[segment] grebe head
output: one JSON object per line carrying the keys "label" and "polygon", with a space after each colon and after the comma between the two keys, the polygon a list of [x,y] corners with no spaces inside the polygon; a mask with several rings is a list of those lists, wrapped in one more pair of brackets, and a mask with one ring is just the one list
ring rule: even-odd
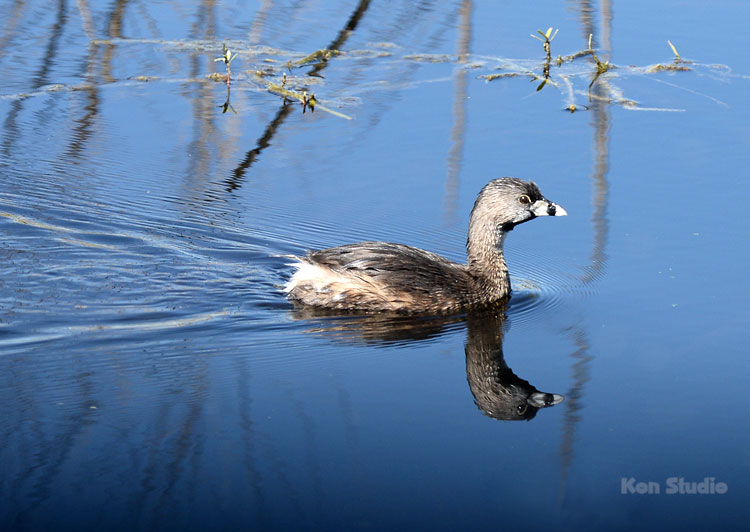
{"label": "grebe head", "polygon": [[515,178],[506,177],[490,181],[481,191],[474,205],[471,215],[471,223],[481,220],[485,222],[490,221],[495,228],[504,231],[512,230],[515,226],[540,216],[564,216],[568,214],[563,207],[548,200],[544,197],[535,183],[525,181]]}

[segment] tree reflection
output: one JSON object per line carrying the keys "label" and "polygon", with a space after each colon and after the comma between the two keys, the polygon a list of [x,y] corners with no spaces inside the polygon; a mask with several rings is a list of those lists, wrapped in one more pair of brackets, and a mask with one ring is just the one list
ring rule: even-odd
{"label": "tree reflection", "polygon": [[[233,170],[225,182],[227,192],[231,192],[241,186],[242,181],[246,172],[257,159],[261,152],[270,145],[271,140],[292,109],[290,105],[283,103],[276,115],[266,127],[263,134],[258,140],[256,146],[247,152],[244,158]],[[370,0],[360,0],[346,24],[339,32],[327,49],[332,50],[339,50],[354,32],[370,4]],[[307,74],[311,76],[320,76],[320,72],[329,64],[327,60],[316,64]]]}

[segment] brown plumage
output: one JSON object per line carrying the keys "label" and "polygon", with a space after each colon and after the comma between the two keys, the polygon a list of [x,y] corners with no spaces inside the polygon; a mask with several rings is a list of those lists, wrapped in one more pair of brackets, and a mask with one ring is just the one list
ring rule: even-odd
{"label": "brown plumage", "polygon": [[497,305],[507,301],[511,288],[503,251],[504,236],[516,226],[539,216],[560,216],[568,213],[561,207],[545,199],[535,184],[514,178],[501,178],[489,182],[481,191],[471,212],[467,242],[468,264],[460,264],[433,253],[404,245],[382,242],[364,242],[311,252],[305,257],[295,257],[297,270],[285,286],[289,298],[303,304],[337,310],[354,310],[368,312],[387,312],[441,314]]}

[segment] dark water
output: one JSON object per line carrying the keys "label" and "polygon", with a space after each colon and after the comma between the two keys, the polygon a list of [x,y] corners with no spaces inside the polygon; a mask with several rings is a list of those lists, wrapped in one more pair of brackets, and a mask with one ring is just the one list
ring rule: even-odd
{"label": "dark water", "polygon": [[[731,2],[559,2],[510,3],[365,1],[361,2],[39,2],[21,0],[0,5],[0,335],[0,522],[2,530],[411,529],[742,529],[749,524],[750,435],[747,400],[747,224],[750,66],[745,44],[747,6]],[[527,223],[513,232],[505,248],[516,292],[502,313],[422,320],[312,315],[288,305],[280,289],[290,273],[284,255],[366,239],[406,242],[462,260],[468,212],[482,184],[504,174],[535,180],[570,216]],[[586,49],[592,33],[599,60],[617,65],[589,87],[595,68],[589,56],[551,68],[552,82],[537,93],[545,51],[529,34],[552,25],[561,30],[552,42],[552,58]],[[268,79],[279,84],[286,71],[290,90],[314,92],[319,103],[353,119],[289,104],[265,90]],[[222,42],[236,52],[228,107],[226,84],[206,76],[223,72]],[[325,46],[347,52],[315,66],[284,68]],[[649,72],[649,67],[674,61],[666,39],[673,41],[689,71]],[[673,482],[703,482],[712,494],[667,493]],[[565,401],[539,410],[526,399],[533,393],[561,394]],[[481,75],[519,74],[487,82]]]}

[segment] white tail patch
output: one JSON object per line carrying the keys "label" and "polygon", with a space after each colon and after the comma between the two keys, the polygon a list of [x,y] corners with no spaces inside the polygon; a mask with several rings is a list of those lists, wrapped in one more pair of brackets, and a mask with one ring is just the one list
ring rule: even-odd
{"label": "white tail patch", "polygon": [[336,272],[327,267],[314,264],[300,260],[299,262],[287,264],[297,269],[284,287],[284,291],[288,294],[300,285],[304,285],[306,290],[310,290],[320,293],[326,293],[331,291],[330,285],[334,283],[351,283],[351,278],[345,275]]}
{"label": "white tail patch", "polygon": [[285,284],[283,290],[288,295],[303,279],[311,277],[309,273],[303,273],[303,272],[312,268],[312,264],[297,259],[297,262],[292,263],[288,263],[285,265],[295,268],[295,272]]}
{"label": "white tail patch", "polygon": [[339,303],[347,299],[353,293],[359,298],[368,298],[379,301],[385,301],[388,297],[387,290],[366,276],[357,275],[350,272],[341,272],[324,266],[300,260],[288,265],[297,269],[283,288],[286,293],[309,304],[325,305],[332,303]]}

